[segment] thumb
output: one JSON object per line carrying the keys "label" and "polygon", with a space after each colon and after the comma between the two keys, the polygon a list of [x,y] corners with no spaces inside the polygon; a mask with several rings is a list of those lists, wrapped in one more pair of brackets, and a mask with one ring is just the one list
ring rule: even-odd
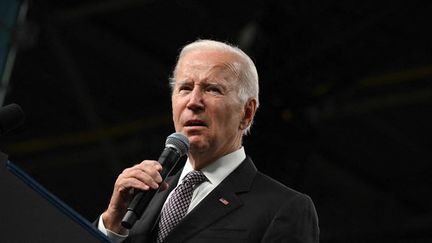
{"label": "thumb", "polygon": [[164,191],[169,188],[169,184],[167,182],[163,181],[160,185],[160,190],[163,191]]}

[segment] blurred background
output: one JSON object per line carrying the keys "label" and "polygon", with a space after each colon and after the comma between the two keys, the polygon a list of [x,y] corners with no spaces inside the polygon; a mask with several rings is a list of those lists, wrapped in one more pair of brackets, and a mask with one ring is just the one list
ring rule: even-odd
{"label": "blurred background", "polygon": [[287,185],[312,197],[320,219],[321,242],[432,242],[431,151],[432,58],[431,45],[432,1],[408,1],[226,1],[76,0],[72,1],[36,0],[30,1],[0,0],[0,100],[2,106],[12,103],[20,104],[26,115],[25,125],[0,138],[0,150],[48,189],[92,222],[107,206],[115,179],[122,170],[145,159],[157,159],[164,146],[166,137],[173,132],[168,79],[181,46],[200,38],[209,38],[233,43],[245,50],[255,62],[260,76],[260,95],[261,103],[251,135],[244,138],[245,149],[260,170]]}

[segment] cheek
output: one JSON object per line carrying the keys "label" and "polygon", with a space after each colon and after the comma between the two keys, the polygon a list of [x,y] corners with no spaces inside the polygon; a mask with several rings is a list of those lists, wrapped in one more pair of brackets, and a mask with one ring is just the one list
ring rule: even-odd
{"label": "cheek", "polygon": [[175,126],[177,126],[177,122],[178,124],[180,119],[180,114],[179,107],[174,105],[173,103],[172,108],[172,118]]}
{"label": "cheek", "polygon": [[179,99],[172,98],[172,113],[174,117],[178,117],[181,111],[181,103]]}
{"label": "cheek", "polygon": [[218,111],[220,124],[224,130],[233,130],[237,129],[240,122],[242,116],[242,112],[239,106],[233,105],[230,105],[226,106],[221,106]]}

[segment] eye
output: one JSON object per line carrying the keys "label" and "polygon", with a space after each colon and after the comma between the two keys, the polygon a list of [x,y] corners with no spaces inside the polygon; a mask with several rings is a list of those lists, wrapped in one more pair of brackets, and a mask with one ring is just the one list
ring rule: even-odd
{"label": "eye", "polygon": [[183,84],[178,87],[178,91],[179,93],[183,93],[188,92],[192,90],[192,87],[189,85]]}
{"label": "eye", "polygon": [[222,94],[222,90],[221,88],[217,86],[211,85],[212,86],[208,86],[206,89],[207,92],[217,94]]}

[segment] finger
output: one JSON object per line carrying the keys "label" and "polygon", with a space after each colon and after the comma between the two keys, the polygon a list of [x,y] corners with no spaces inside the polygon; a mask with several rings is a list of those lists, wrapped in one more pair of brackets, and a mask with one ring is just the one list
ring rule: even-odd
{"label": "finger", "polygon": [[136,167],[136,168],[125,171],[118,177],[122,179],[122,180],[126,180],[130,178],[132,178],[140,181],[146,185],[154,189],[156,189],[160,186],[158,185],[161,181],[161,178],[158,172],[150,169],[145,169],[146,171],[143,170],[138,167]]}
{"label": "finger", "polygon": [[127,177],[129,178],[125,178],[119,181],[116,185],[118,192],[125,194],[125,193],[129,194],[130,190],[133,189],[143,190],[145,191],[150,189],[150,186],[144,183],[140,180],[136,178],[132,177]]}
{"label": "finger", "polygon": [[140,163],[134,165],[134,166],[127,168],[122,172],[124,173],[128,173],[126,172],[133,170],[131,171],[138,169],[144,170],[145,169],[154,170],[152,169],[159,171],[163,168],[162,167],[159,162],[158,162],[154,160],[145,160]]}
{"label": "finger", "polygon": [[162,181],[162,176],[161,176],[159,171],[154,169],[155,168],[144,168],[142,171],[144,174],[150,176],[153,181],[158,184],[160,184]]}
{"label": "finger", "polygon": [[154,169],[158,171],[160,171],[162,170],[162,166],[161,165],[158,161],[152,160],[146,160],[142,161],[140,164],[136,165],[140,168],[149,168]]}
{"label": "finger", "polygon": [[155,182],[159,184],[160,183],[162,182],[162,178],[160,174],[160,172],[162,169],[162,167],[159,162],[155,161],[152,161],[146,160],[137,166],[137,168],[143,171],[152,177]]}
{"label": "finger", "polygon": [[163,181],[160,185],[160,191],[164,191],[168,189],[169,188],[169,184],[168,183],[164,181],[164,183]]}

